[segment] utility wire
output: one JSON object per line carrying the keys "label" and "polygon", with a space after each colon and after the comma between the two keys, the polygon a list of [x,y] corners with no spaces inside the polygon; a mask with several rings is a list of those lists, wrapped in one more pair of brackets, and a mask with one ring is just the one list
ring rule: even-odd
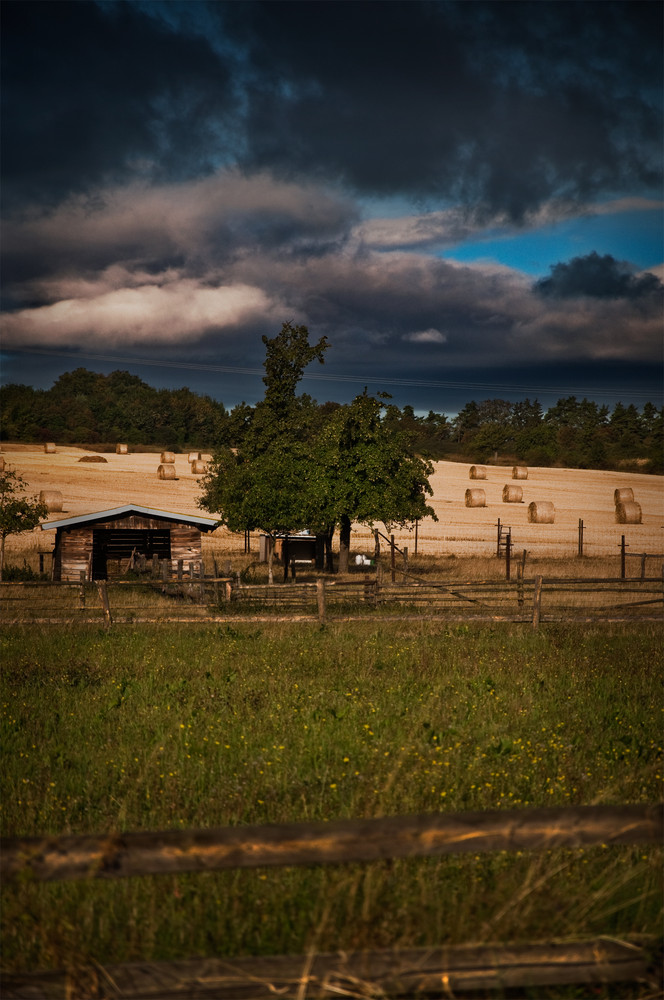
{"label": "utility wire", "polygon": [[[622,395],[650,400],[660,395],[660,388],[626,390],[624,386],[618,387],[603,387],[543,386],[502,383],[488,383],[469,381],[416,379],[376,375],[359,376],[334,373],[303,372],[302,379],[357,384],[374,384],[421,388],[464,389],[488,391],[515,392],[541,395],[578,394],[588,395],[601,394]],[[70,358],[74,363],[79,359],[104,361],[114,363],[168,368],[177,370],[253,376],[264,376],[264,369],[244,367],[149,359],[84,352],[74,354],[70,352],[32,348],[12,348],[5,351],[6,354],[21,353]]]}

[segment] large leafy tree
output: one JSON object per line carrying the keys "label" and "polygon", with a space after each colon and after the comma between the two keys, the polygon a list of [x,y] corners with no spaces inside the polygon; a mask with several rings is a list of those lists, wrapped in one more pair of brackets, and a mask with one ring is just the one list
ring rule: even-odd
{"label": "large leafy tree", "polygon": [[25,494],[26,483],[14,470],[6,470],[0,474],[0,580],[2,580],[4,568],[5,546],[6,537],[11,534],[16,534],[32,530],[48,515],[48,508],[35,497],[31,498]]}
{"label": "large leafy tree", "polygon": [[[297,396],[296,390],[305,367],[314,360],[321,362],[328,344],[325,338],[310,346],[307,327],[285,323],[277,336],[263,339],[266,349],[265,372],[265,399],[256,405],[238,448],[223,447],[216,453],[208,475],[204,480],[199,506],[218,514],[220,522],[232,531],[260,530],[274,540],[277,535],[308,527],[317,521],[312,502],[317,493],[311,487],[311,481],[316,475],[312,452],[320,421],[317,407],[307,395]],[[271,583],[273,578],[271,544],[268,559],[268,572]]]}
{"label": "large leafy tree", "polygon": [[427,516],[437,519],[434,511],[426,502],[426,496],[433,494],[428,478],[433,472],[432,463],[414,454],[411,435],[400,427],[396,409],[367,394],[366,390],[348,405],[335,411],[321,434],[317,466],[319,473],[311,482],[315,498],[311,501],[326,524],[339,524],[340,542],[339,572],[347,572],[352,522],[358,522],[370,526],[381,521],[388,530]]}

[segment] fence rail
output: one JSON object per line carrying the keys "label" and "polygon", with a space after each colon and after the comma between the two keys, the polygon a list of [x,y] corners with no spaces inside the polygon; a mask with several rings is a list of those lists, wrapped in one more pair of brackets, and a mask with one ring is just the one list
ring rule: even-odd
{"label": "fence rail", "polygon": [[[352,862],[453,853],[585,847],[600,844],[661,844],[664,829],[662,804],[480,812],[272,826],[76,837],[10,838],[0,842],[3,877],[8,888],[29,878],[48,880],[72,878],[110,879],[131,876],[260,866]],[[590,941],[474,945],[401,950],[234,959],[205,959],[86,968],[55,972],[3,976],[2,995],[5,1000],[90,1000],[166,1000],[177,997],[193,1000],[256,1000],[277,995],[296,1000],[344,995],[350,997],[453,996],[457,993],[517,987],[585,983],[644,982],[658,990],[661,981],[660,940],[654,937],[625,941],[599,937]]]}
{"label": "fence rail", "polygon": [[464,813],[260,826],[251,825],[212,829],[28,838],[1,838],[0,843],[0,877],[10,879],[22,873],[39,880],[112,879],[131,876],[256,867],[349,862],[447,854],[585,847],[600,844],[636,844],[661,843],[664,835],[662,805],[624,805],[477,811]]}
{"label": "fence rail", "polygon": [[385,582],[375,575],[364,575],[359,581],[320,577],[317,581],[244,586],[237,578],[155,579],[144,581],[117,580],[90,582],[0,582],[0,624],[85,622],[110,624],[117,623],[173,621],[212,622],[259,615],[317,619],[365,617],[377,613],[384,617],[437,617],[452,621],[488,620],[538,623],[558,621],[660,621],[664,607],[663,577],[637,578],[588,578],[524,577],[519,564],[516,579],[483,581],[438,581],[408,577],[405,582]]}
{"label": "fence rail", "polygon": [[369,998],[455,997],[461,994],[474,995],[536,987],[587,984],[597,987],[617,983],[646,983],[651,1000],[660,995],[658,940],[644,936],[621,940],[600,936],[588,940],[504,945],[468,945],[427,948],[222,959],[211,958],[152,963],[146,962],[45,973],[2,976],[3,1000],[200,1000],[304,1000],[329,1000],[334,997]]}

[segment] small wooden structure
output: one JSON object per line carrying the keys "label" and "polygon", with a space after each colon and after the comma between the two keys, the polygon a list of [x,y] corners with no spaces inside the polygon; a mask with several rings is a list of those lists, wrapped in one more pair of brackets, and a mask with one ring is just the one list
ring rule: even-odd
{"label": "small wooden structure", "polygon": [[108,579],[110,562],[120,566],[121,561],[143,556],[147,559],[171,560],[172,572],[176,570],[178,561],[201,562],[201,531],[212,531],[219,525],[216,519],[175,513],[130,504],[125,506],[41,524],[42,530],[56,530],[56,538],[53,556],[53,580],[79,581],[83,572],[87,581]]}
{"label": "small wooden structure", "polygon": [[268,562],[270,545],[274,544],[274,557],[287,567],[291,562],[302,563],[310,563],[319,569],[324,569],[325,547],[325,534],[279,534],[273,542],[269,535],[261,535],[259,541],[259,562]]}

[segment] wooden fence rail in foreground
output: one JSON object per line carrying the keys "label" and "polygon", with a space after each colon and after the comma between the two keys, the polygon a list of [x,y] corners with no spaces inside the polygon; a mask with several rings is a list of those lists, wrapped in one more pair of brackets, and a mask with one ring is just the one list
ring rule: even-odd
{"label": "wooden fence rail in foreground", "polygon": [[0,842],[0,876],[5,879],[21,875],[44,881],[80,879],[112,879],[131,876],[228,869],[352,862],[456,853],[577,848],[601,844],[660,844],[664,838],[663,805],[651,805],[593,806],[507,810],[276,825],[98,835],[47,836],[32,838],[3,838]]}
{"label": "wooden fence rail in foreground", "polygon": [[2,976],[2,1000],[62,1000],[81,997],[103,1000],[272,1000],[276,997],[315,1000],[343,996],[352,998],[434,996],[452,998],[459,994],[543,986],[644,982],[656,991],[659,987],[657,944],[652,938],[638,938],[622,941],[603,936],[588,940],[508,945],[466,945],[411,949],[226,959],[211,958],[154,963],[144,962],[48,973]]}

